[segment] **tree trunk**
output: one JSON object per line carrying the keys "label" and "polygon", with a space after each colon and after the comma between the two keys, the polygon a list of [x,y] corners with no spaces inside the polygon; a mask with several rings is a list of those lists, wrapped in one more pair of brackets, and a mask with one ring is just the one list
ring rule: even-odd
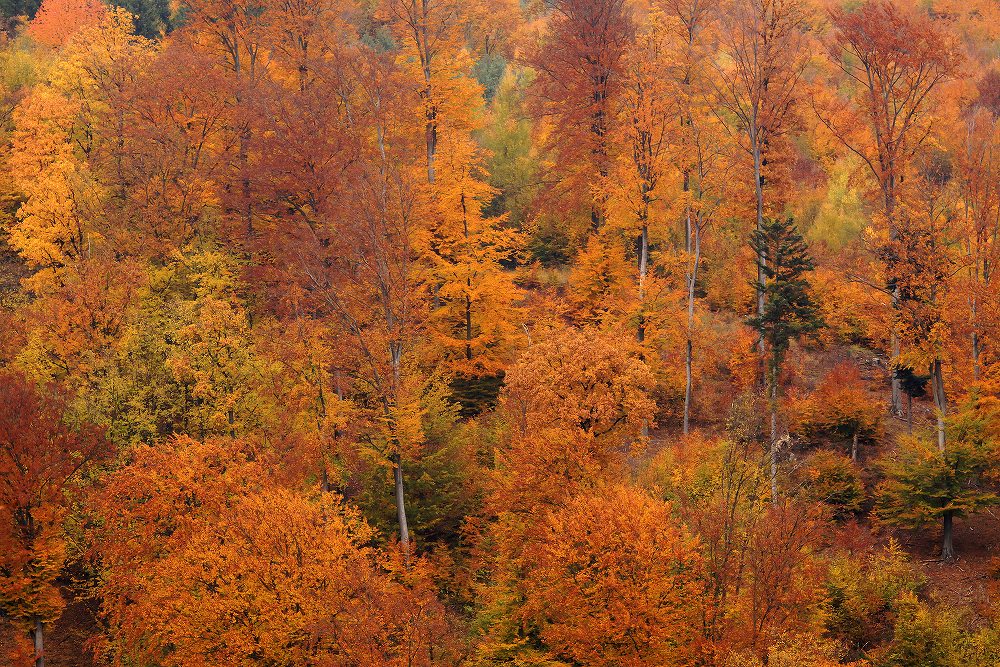
{"label": "tree trunk", "polygon": [[953,545],[953,512],[948,511],[943,514],[943,536],[941,556],[942,560],[949,562],[954,560],[955,556]]}
{"label": "tree trunk", "polygon": [[852,434],[852,440],[851,457],[852,461],[857,462],[858,452],[858,444],[859,438],[857,429]]}
{"label": "tree trunk", "polygon": [[638,263],[639,281],[638,279],[640,310],[637,331],[637,342],[642,343],[645,339],[645,285],[648,272],[648,225],[643,214],[641,222],[641,231],[638,240]]}
{"label": "tree trunk", "polygon": [[907,397],[907,420],[908,434],[912,435],[912,427],[913,423],[912,416],[912,396],[908,392]]}
{"label": "tree trunk", "polygon": [[[981,344],[979,334],[977,330],[973,330],[971,336],[972,352],[973,374],[973,382],[979,382],[981,375],[981,364],[980,360],[981,356]],[[973,308],[973,314],[975,318],[975,305]]]}
{"label": "tree trunk", "polygon": [[[686,284],[687,298],[687,322],[685,352],[685,395],[683,413],[683,434],[688,435],[690,431],[690,415],[693,379],[693,342],[694,294],[698,260],[696,248],[695,233],[692,222],[691,207],[690,203],[686,206],[685,221]],[[690,192],[690,173],[685,171],[683,177],[683,192]],[[693,249],[696,255],[691,257]]]}
{"label": "tree trunk", "polygon": [[[890,415],[899,416],[902,412],[902,383],[896,372],[901,351],[897,315],[901,305],[900,301],[901,297],[899,288],[894,279],[890,282],[891,290],[891,306],[893,310],[893,319],[891,327],[891,367],[893,371],[891,379],[891,396]],[[890,242],[896,242],[900,236],[895,220],[895,160],[890,157],[888,176],[884,188],[884,202]],[[891,269],[893,265],[889,264],[886,269]]]}
{"label": "tree trunk", "polygon": [[690,431],[690,417],[692,397],[693,379],[692,365],[693,359],[693,342],[689,333],[686,343],[685,372],[685,393],[683,413],[683,434],[688,435]]}
{"label": "tree trunk", "polygon": [[[894,322],[892,326],[890,345],[892,350],[891,367],[893,371],[891,379],[891,397],[890,414],[897,416],[901,414],[902,410],[902,388],[901,381],[896,372],[897,368],[896,366],[901,352],[900,346],[900,342],[897,330],[897,326]],[[898,304],[898,294],[894,289],[893,296],[893,303]],[[893,305],[894,308],[898,308],[898,305]]]}
{"label": "tree trunk", "polygon": [[689,239],[686,244],[693,247],[688,248],[689,253],[693,253],[689,266],[687,278],[687,333],[685,360],[685,395],[683,421],[683,432],[686,436],[689,432],[690,416],[693,397],[693,337],[696,291],[700,261],[700,243],[701,213],[697,214],[699,218],[692,222],[689,209],[687,224]]}
{"label": "tree trunk", "polygon": [[409,553],[410,540],[405,505],[403,478],[401,466],[401,457],[398,453],[392,456],[394,479],[394,485],[395,497],[400,534],[400,542],[406,554]]}
{"label": "tree trunk", "polygon": [[45,667],[44,647],[43,624],[40,618],[36,618],[33,633],[32,632],[33,638],[35,657],[35,667]]}
{"label": "tree trunk", "polygon": [[[472,308],[471,301],[472,283],[471,274],[466,277],[465,314],[465,323],[466,333],[465,354],[467,362],[472,360],[472,352],[471,343],[473,335],[472,332]],[[466,244],[469,244],[470,235],[468,221],[465,193],[463,192],[460,198],[463,217],[463,234]]]}
{"label": "tree trunk", "polygon": [[771,497],[772,503],[777,503],[778,499],[778,484],[777,480],[778,464],[777,410],[777,380],[776,373],[772,373],[770,392],[770,469]]}
{"label": "tree trunk", "polygon": [[[393,465],[394,481],[394,490],[400,534],[400,542],[405,554],[406,562],[409,562],[409,553],[410,539],[405,508],[405,500],[402,469],[401,464],[401,445],[394,430],[393,437],[393,444],[397,450],[389,457]],[[394,405],[399,404],[395,401],[399,397],[401,382],[401,369],[402,347],[400,343],[396,342],[390,345],[390,357],[392,365],[393,389]],[[389,418],[393,415],[387,403],[383,403],[386,417]]]}
{"label": "tree trunk", "polygon": [[[756,205],[756,228],[758,232],[763,226],[764,198],[763,191],[764,182],[762,172],[762,158],[759,131],[756,127],[752,127],[750,133],[752,147]],[[757,257],[757,278],[756,293],[757,313],[758,317],[763,316],[765,305],[765,298],[763,286],[765,278],[764,271],[767,259],[762,251]],[[764,354],[764,342],[762,338],[759,344],[759,353]]]}
{"label": "tree trunk", "polygon": [[938,450],[943,453],[945,451],[946,443],[945,421],[947,414],[947,405],[946,396],[944,388],[942,364],[941,359],[935,359],[931,365],[931,374],[932,390],[936,411]]}

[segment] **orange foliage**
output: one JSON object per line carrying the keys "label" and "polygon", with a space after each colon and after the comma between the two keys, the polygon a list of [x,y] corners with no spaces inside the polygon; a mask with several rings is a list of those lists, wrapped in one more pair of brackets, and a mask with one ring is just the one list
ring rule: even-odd
{"label": "orange foliage", "polygon": [[804,398],[792,401],[789,407],[792,431],[814,441],[823,438],[831,438],[848,443],[848,453],[856,458],[858,441],[870,442],[879,436],[884,406],[870,394],[855,364],[843,362],[825,374],[813,392]]}
{"label": "orange foliage", "polygon": [[655,667],[692,664],[699,616],[698,594],[703,574],[695,540],[680,525],[670,506],[633,487],[612,486],[576,497],[541,520],[538,541],[529,545],[523,557],[524,620],[537,628],[551,658],[598,667]]}
{"label": "orange foliage", "polygon": [[43,0],[34,18],[28,26],[27,34],[38,43],[50,48],[58,48],[66,45],[70,38],[80,30],[97,24],[101,21],[107,10],[106,6],[98,0]]}
{"label": "orange foliage", "polygon": [[399,564],[369,547],[373,530],[332,494],[313,499],[273,484],[266,459],[239,442],[200,443],[179,437],[157,448],[141,447],[133,451],[128,464],[111,477],[94,503],[102,519],[95,556],[103,571],[102,613],[113,633],[97,642],[99,652],[118,662],[151,658],[164,665],[202,665],[209,654],[228,665],[252,665],[264,660],[277,665],[296,664],[378,666],[450,664],[454,660],[445,613],[428,588],[422,568],[404,572]]}
{"label": "orange foliage", "polygon": [[653,404],[645,393],[652,387],[652,378],[647,367],[638,356],[636,346],[626,338],[592,329],[564,328],[536,334],[539,339],[532,344],[506,376],[506,386],[502,402],[519,437],[529,436],[551,428],[571,434],[583,434],[599,439],[625,438],[635,434],[642,421],[652,418]]}

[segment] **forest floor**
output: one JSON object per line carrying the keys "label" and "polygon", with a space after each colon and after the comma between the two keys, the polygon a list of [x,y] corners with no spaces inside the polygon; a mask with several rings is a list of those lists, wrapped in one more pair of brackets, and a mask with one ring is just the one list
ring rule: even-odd
{"label": "forest floor", "polygon": [[916,531],[893,531],[892,535],[909,554],[927,580],[926,596],[951,608],[971,612],[967,620],[974,625],[984,622],[1000,591],[1000,583],[997,579],[1000,563],[1000,514],[994,509],[989,509],[975,516],[955,520],[953,537],[957,558],[952,564],[940,561],[941,531],[930,528]]}

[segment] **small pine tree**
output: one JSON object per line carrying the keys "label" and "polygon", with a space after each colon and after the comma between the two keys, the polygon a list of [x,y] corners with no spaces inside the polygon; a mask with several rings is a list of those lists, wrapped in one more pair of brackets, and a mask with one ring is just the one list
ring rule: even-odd
{"label": "small pine tree", "polygon": [[777,455],[778,451],[777,418],[778,382],[782,365],[791,341],[795,338],[818,330],[823,324],[806,275],[815,268],[808,246],[799,232],[792,218],[780,219],[765,219],[761,227],[751,234],[750,246],[758,256],[766,258],[766,264],[762,269],[763,283],[754,285],[756,291],[763,294],[764,304],[762,312],[748,320],[749,325],[756,329],[763,343],[767,356],[767,378],[771,417],[771,475],[772,499],[777,499]]}

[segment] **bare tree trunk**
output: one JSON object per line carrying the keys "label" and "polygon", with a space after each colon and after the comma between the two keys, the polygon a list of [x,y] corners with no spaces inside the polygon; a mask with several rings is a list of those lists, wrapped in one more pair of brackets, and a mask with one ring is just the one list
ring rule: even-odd
{"label": "bare tree trunk", "polygon": [[33,633],[33,638],[35,657],[35,667],[45,667],[44,647],[43,626],[41,619],[36,617]]}
{"label": "bare tree trunk", "polygon": [[978,331],[973,331],[971,336],[972,340],[973,377],[974,381],[979,382],[981,375],[981,366],[980,362],[981,352],[981,344]]}
{"label": "bare tree trunk", "polygon": [[[471,346],[472,336],[472,319],[471,288],[472,287],[471,274],[466,277],[465,314],[465,323],[466,335],[465,352],[466,360],[472,361],[472,350]],[[466,199],[463,191],[460,198],[463,216],[463,236],[468,245],[470,236],[468,221]]]}
{"label": "bare tree trunk", "polygon": [[[890,412],[894,417],[902,414],[902,383],[897,373],[897,366],[901,352],[901,346],[898,328],[897,314],[901,305],[901,297],[899,288],[893,279],[891,286],[891,305],[894,314],[891,329],[891,367],[893,371],[891,378],[891,399]],[[890,171],[885,197],[885,208],[890,242],[896,242],[900,236],[895,220],[895,182],[894,171]]]}
{"label": "bare tree trunk", "polygon": [[695,303],[695,295],[700,258],[700,219],[692,221],[691,211],[689,206],[686,218],[686,249],[688,253],[693,255],[689,260],[687,276],[687,326],[685,352],[685,394],[683,418],[683,431],[685,435],[689,434],[693,389],[693,338]]}
{"label": "bare tree trunk", "polygon": [[[754,125],[749,132],[752,146],[756,204],[756,230],[761,230],[763,226],[764,198],[763,190],[762,159],[759,131]],[[765,278],[764,271],[767,259],[762,251],[757,257],[757,281],[756,290],[757,312],[758,317],[762,317],[765,309],[765,298],[763,286]],[[758,343],[760,353],[764,354],[764,342],[762,338]]]}
{"label": "bare tree trunk", "polygon": [[945,421],[947,414],[947,402],[944,387],[942,364],[940,359],[935,359],[931,365],[931,374],[932,390],[936,411],[937,433],[938,447],[940,452],[944,453],[946,445],[946,440]]}
{"label": "bare tree trunk", "polygon": [[645,339],[645,299],[646,295],[645,290],[648,271],[648,255],[649,251],[648,240],[648,227],[646,216],[642,214],[641,219],[641,230],[638,242],[639,297],[640,307],[639,319],[637,331],[637,341],[641,344]]}
{"label": "bare tree trunk", "polygon": [[[895,321],[892,326],[891,337],[892,360],[891,365],[893,371],[891,379],[891,401],[890,412],[893,416],[901,414],[902,408],[902,394],[901,381],[896,372],[897,368],[896,366],[901,352],[900,346],[900,342]],[[898,308],[898,296],[894,290],[893,296],[894,308]]]}
{"label": "bare tree trunk", "polygon": [[777,380],[776,373],[773,373],[770,385],[769,395],[770,413],[770,471],[771,497],[772,503],[777,503],[778,499],[778,483],[777,479],[778,465],[778,450],[777,421]]}
{"label": "bare tree trunk", "polygon": [[409,554],[410,538],[406,513],[404,492],[403,477],[401,465],[401,457],[398,453],[392,456],[394,479],[394,487],[395,497],[400,534],[400,542],[406,554]]}
{"label": "bare tree trunk", "polygon": [[851,457],[852,461],[857,462],[858,454],[858,444],[859,440],[858,433],[857,429],[855,429],[852,436],[852,440]]}
{"label": "bare tree trunk", "polygon": [[912,428],[913,424],[912,413],[912,395],[907,392],[907,420],[908,434],[912,435]]}
{"label": "bare tree trunk", "polygon": [[[410,538],[406,513],[403,477],[401,462],[401,444],[398,440],[397,434],[393,432],[393,441],[396,451],[391,454],[390,459],[393,465],[394,483],[394,490],[400,534],[400,542],[406,555],[407,564],[410,544]],[[401,369],[402,345],[397,342],[390,346],[390,357],[392,365],[393,383],[393,404],[398,405],[398,397],[400,393],[401,379]],[[391,417],[391,412],[386,408],[386,416]]]}
{"label": "bare tree trunk", "polygon": [[941,556],[942,560],[947,561],[951,561],[955,559],[955,554],[953,544],[953,514],[950,510],[943,514],[943,536]]}
{"label": "bare tree trunk", "polygon": [[981,343],[979,333],[978,302],[976,294],[976,290],[980,282],[979,261],[977,257],[972,263],[970,270],[973,286],[969,299],[971,328],[971,358],[973,370],[973,381],[978,383],[981,373],[980,361],[981,353]]}

